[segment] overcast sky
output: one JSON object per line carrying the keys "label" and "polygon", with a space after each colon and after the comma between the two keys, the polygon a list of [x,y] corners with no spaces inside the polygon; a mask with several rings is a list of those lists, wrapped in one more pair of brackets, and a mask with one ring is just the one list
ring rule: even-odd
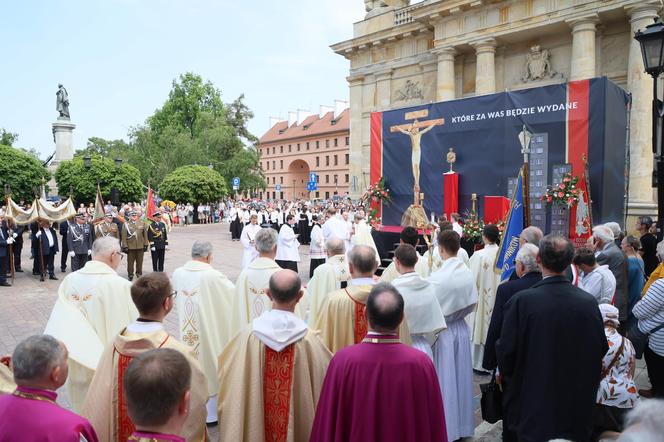
{"label": "overcast sky", "polygon": [[305,109],[317,112],[320,104],[332,105],[334,99],[348,99],[348,61],[332,52],[329,45],[352,37],[352,24],[364,16],[364,2],[359,0],[31,0],[3,2],[0,35],[3,62],[0,66],[0,127],[19,134],[18,147],[35,148],[45,157],[54,151],[50,124],[56,120],[55,95],[58,83],[62,81],[69,93],[71,118],[77,127],[74,133],[75,149],[84,148],[88,138],[94,136],[110,139],[127,138],[128,129],[145,121],[166,99],[173,79],[187,71],[197,73],[221,90],[223,100],[228,103],[244,92],[246,102],[256,114],[249,128],[258,137],[268,129],[270,116],[287,117],[288,110]]}

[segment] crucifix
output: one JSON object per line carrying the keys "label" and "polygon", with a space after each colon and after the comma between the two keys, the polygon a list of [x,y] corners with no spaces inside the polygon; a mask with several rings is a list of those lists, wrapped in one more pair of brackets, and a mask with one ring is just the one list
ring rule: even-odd
{"label": "crucifix", "polygon": [[390,126],[390,133],[399,132],[409,136],[411,140],[412,156],[412,171],[414,179],[414,201],[413,205],[420,205],[422,201],[420,191],[420,168],[421,146],[421,137],[436,126],[444,124],[444,118],[421,121],[419,119],[428,117],[428,110],[424,109],[419,111],[407,112],[405,115],[405,120],[413,120],[413,123],[394,126]]}

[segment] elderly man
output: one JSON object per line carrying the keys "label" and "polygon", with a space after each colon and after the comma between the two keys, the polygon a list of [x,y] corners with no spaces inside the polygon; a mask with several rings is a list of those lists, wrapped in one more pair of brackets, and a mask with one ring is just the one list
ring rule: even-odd
{"label": "elderly man", "polygon": [[519,237],[519,245],[521,248],[525,244],[531,244],[538,247],[540,239],[544,236],[542,230],[535,226],[529,226],[524,228],[521,233]]}
{"label": "elderly man", "polygon": [[105,346],[112,342],[116,334],[137,317],[138,313],[131,299],[130,284],[127,280],[117,275],[116,271],[123,257],[117,239],[110,237],[99,239],[93,243],[92,258],[83,268],[66,276],[58,290],[58,297],[46,326],[45,332],[63,341],[70,352],[69,364],[70,374],[67,385],[72,408],[76,411],[80,411],[91,380]]}
{"label": "elderly man", "polygon": [[12,356],[13,375],[17,386],[13,394],[0,396],[0,440],[29,442],[46,441],[98,441],[97,436],[92,426],[87,420],[56,404],[57,390],[65,383],[68,374],[67,357],[67,348],[60,342],[49,335],[38,335],[29,337],[18,344]]}
{"label": "elderly man", "polygon": [[608,265],[599,265],[596,260],[595,254],[590,248],[579,248],[576,252],[573,262],[582,273],[578,287],[589,293],[596,299],[598,304],[611,304],[616,290],[616,280]]}
{"label": "elderly man", "polygon": [[147,229],[143,221],[139,219],[139,214],[135,211],[128,211],[129,219],[123,225],[121,236],[121,242],[122,248],[127,254],[127,272],[129,281],[133,280],[134,274],[139,278],[142,274],[143,260],[144,254],[147,250],[149,242],[147,234]]}
{"label": "elderly man", "polygon": [[331,355],[316,332],[309,329],[306,324],[294,314],[295,307],[304,294],[299,276],[291,270],[279,270],[271,275],[266,293],[272,302],[272,308],[253,320],[250,328],[246,328],[233,338],[219,358],[219,405],[220,441],[276,440],[283,441],[305,441],[309,439],[314,413]]}
{"label": "elderly man", "polygon": [[[190,441],[205,441],[205,404],[208,398],[207,383],[193,350],[167,333],[163,326],[164,317],[172,310],[174,303],[172,286],[167,276],[159,271],[138,278],[131,287],[132,299],[138,310],[140,317],[120,332],[106,348],[100,360],[89,390],[82,413],[88,418],[103,441],[126,441],[138,423],[132,422],[127,414],[128,405],[126,395],[127,391],[122,390],[123,379],[128,373],[127,365],[137,358],[149,351],[157,348],[174,350],[185,356],[190,369],[193,382],[190,393],[190,409],[181,434]],[[154,402],[166,393],[162,392],[159,396],[151,398]],[[180,380],[173,377],[172,382],[176,383]],[[157,413],[155,409],[144,412]],[[154,404],[148,408],[155,408]]]}
{"label": "elderly man", "polygon": [[207,377],[210,400],[208,404],[208,423],[215,422],[217,414],[216,397],[219,387],[217,380],[217,359],[231,337],[230,327],[235,289],[234,284],[222,273],[212,267],[213,247],[211,243],[206,241],[194,241],[191,252],[191,260],[174,272],[172,277],[173,287],[179,295],[176,300],[180,329],[180,335],[184,342],[192,348]]}
{"label": "elderly man", "polygon": [[600,265],[608,265],[609,270],[613,273],[616,283],[615,293],[612,304],[618,308],[620,313],[620,322],[626,325],[629,309],[627,282],[627,275],[628,267],[627,258],[620,248],[614,243],[614,235],[610,228],[604,225],[593,227],[593,235],[590,241],[591,248],[595,251],[596,262]]}
{"label": "elderly man", "polygon": [[345,253],[345,243],[342,239],[330,238],[326,243],[327,262],[317,267],[307,287],[309,298],[309,315],[308,324],[315,324],[323,304],[329,294],[334,291],[346,287],[347,283],[351,277],[348,264],[348,260]]}
{"label": "elderly man", "polygon": [[[485,369],[491,371],[497,369],[496,344],[500,338],[505,310],[505,305],[516,293],[529,288],[541,280],[542,276],[537,260],[539,248],[531,243],[525,243],[520,248],[515,259],[515,272],[517,279],[508,281],[500,285],[497,290],[496,299],[487,335],[486,345],[482,364]],[[516,441],[516,434],[508,429],[511,425],[509,414],[503,413],[503,438],[504,442]],[[509,379],[503,379],[503,385],[509,384]],[[509,406],[504,407],[508,410]]]}
{"label": "elderly man", "polygon": [[[236,282],[235,294],[233,301],[230,336],[234,335],[253,321],[257,317],[271,308],[271,303],[265,292],[268,286],[270,276],[281,268],[275,261],[277,250],[277,232],[270,228],[261,228],[255,237],[255,246],[259,254],[258,258],[251,262],[247,268],[242,271]],[[300,301],[295,310],[296,316],[303,319],[306,312],[306,306],[302,306]]]}
{"label": "elderly man", "polygon": [[[329,294],[321,309],[315,324],[315,329],[321,330],[323,339],[328,348],[334,353],[347,346],[360,343],[364,338],[367,332],[367,323],[365,309],[365,303],[371,289],[376,282],[373,277],[376,267],[375,251],[368,246],[360,245],[353,248],[349,254],[349,270],[352,278],[347,287],[333,292]],[[401,323],[399,337],[404,343],[411,344],[410,335],[405,321]]]}
{"label": "elderly man", "polygon": [[191,392],[196,386],[192,383],[196,381],[192,373],[192,369],[186,358],[178,351],[166,348],[149,350],[135,358],[129,365],[125,373],[122,386],[126,398],[127,414],[136,427],[128,440],[140,442],[153,442],[162,441],[181,442],[186,439],[180,437],[190,417]]}
{"label": "elderly man", "polygon": [[433,360],[432,346],[441,331],[447,327],[443,314],[435,294],[434,286],[428,281],[424,280],[416,270],[418,255],[414,247],[409,244],[401,244],[395,251],[395,266],[400,276],[393,280],[393,284],[402,296],[404,300],[405,316],[412,339],[412,346],[424,352]]}
{"label": "elderly man", "polygon": [[40,275],[40,281],[44,281],[46,271],[48,271],[49,279],[54,280],[59,279],[55,276],[54,265],[54,259],[59,250],[56,233],[48,220],[40,220],[38,230],[34,233],[37,244],[35,256],[35,260],[37,263]]}
{"label": "elderly man", "polygon": [[499,370],[509,381],[505,386],[504,403],[509,405],[503,412],[508,416],[508,430],[516,431],[519,441],[539,441],[560,438],[578,441],[590,439],[593,426],[593,411],[602,369],[602,360],[608,349],[602,318],[595,299],[587,293],[571,284],[564,274],[573,259],[574,249],[570,241],[562,236],[548,235],[541,240],[537,260],[542,270],[543,279],[531,287],[516,294],[507,302],[500,338],[496,346]]}
{"label": "elderly man", "polygon": [[400,441],[447,442],[443,405],[434,367],[429,357],[417,350],[400,343],[399,326],[404,320],[404,300],[397,290],[388,283],[381,283],[373,287],[366,299],[366,307],[369,331],[361,343],[342,349],[333,357],[327,372],[318,404],[310,441],[318,442],[347,441],[370,441],[393,442]]}

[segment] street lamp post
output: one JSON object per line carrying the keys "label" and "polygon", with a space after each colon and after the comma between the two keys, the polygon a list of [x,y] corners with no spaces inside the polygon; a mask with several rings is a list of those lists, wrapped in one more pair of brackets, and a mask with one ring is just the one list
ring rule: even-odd
{"label": "street lamp post", "polygon": [[115,158],[114,162],[116,167],[120,167],[121,166],[123,161],[122,158]]}
{"label": "street lamp post", "polygon": [[658,240],[661,241],[664,233],[664,161],[662,149],[662,145],[664,126],[663,122],[664,116],[664,104],[658,97],[657,85],[659,76],[664,70],[664,24],[659,21],[658,16],[653,23],[647,26],[645,30],[638,30],[634,36],[641,46],[645,72],[653,77],[653,92],[652,117],[653,121],[652,134],[652,149],[654,156],[653,187],[657,187],[658,219]]}

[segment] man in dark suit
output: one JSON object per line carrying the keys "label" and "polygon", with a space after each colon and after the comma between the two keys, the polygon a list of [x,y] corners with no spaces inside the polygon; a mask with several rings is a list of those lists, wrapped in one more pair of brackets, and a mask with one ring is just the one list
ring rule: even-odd
{"label": "man in dark suit", "polygon": [[40,274],[40,281],[44,281],[45,271],[48,271],[49,279],[54,280],[59,279],[55,276],[54,269],[54,259],[59,250],[57,238],[55,229],[52,228],[48,220],[41,220],[39,229],[35,235],[37,240],[40,241],[41,246],[39,249],[40,256],[36,256],[35,258],[38,262]]}
{"label": "man in dark suit", "polygon": [[613,303],[614,306],[619,309],[620,317],[619,319],[621,324],[626,324],[629,313],[629,309],[627,281],[627,273],[628,267],[627,258],[620,248],[614,243],[614,235],[611,229],[605,225],[600,225],[593,228],[593,235],[592,239],[598,265],[608,265],[616,280],[616,288]]}
{"label": "man in dark suit", "polygon": [[62,243],[61,252],[61,258],[60,262],[61,272],[65,273],[67,266],[67,260],[69,256],[69,252],[67,239],[69,226],[69,221],[74,221],[70,217],[70,220],[65,220],[61,221],[59,225],[59,232],[61,236],[61,245]]}
{"label": "man in dark suit", "polygon": [[6,278],[9,267],[8,265],[9,259],[9,247],[13,242],[14,240],[11,235],[4,220],[4,214],[0,214],[0,286],[10,287],[11,285]]}
{"label": "man in dark suit", "polygon": [[537,260],[542,270],[543,279],[531,287],[514,295],[506,304],[502,330],[496,348],[500,373],[511,380],[504,391],[509,430],[516,431],[519,441],[536,442],[559,438],[585,442],[590,439],[593,426],[593,412],[602,370],[602,360],[608,349],[602,318],[595,299],[591,295],[572,285],[563,274],[572,261],[575,250],[569,240],[558,235],[547,235],[541,240]]}
{"label": "man in dark suit", "polygon": [[147,234],[151,253],[153,269],[154,272],[163,272],[164,266],[165,252],[168,248],[168,244],[167,229],[165,224],[161,219],[161,212],[156,212],[153,216],[153,220],[148,228],[148,232]]}
{"label": "man in dark suit", "polygon": [[13,259],[14,271],[19,273],[23,272],[22,267],[22,262],[21,258],[23,245],[23,235],[26,229],[25,225],[17,225],[14,221],[8,220],[8,229],[14,241],[13,246]]}

